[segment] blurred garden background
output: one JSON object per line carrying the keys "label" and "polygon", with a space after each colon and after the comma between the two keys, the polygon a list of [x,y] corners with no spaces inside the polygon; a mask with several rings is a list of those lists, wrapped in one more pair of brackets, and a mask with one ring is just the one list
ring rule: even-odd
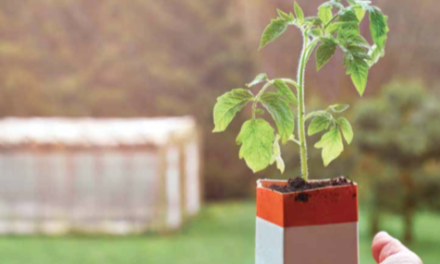
{"label": "blurred garden background", "polygon": [[[226,132],[213,134],[212,110],[218,96],[232,88],[241,87],[262,71],[272,77],[293,77],[300,52],[301,34],[291,28],[276,42],[257,53],[260,35],[270,19],[276,16],[276,7],[289,12],[294,8],[291,0],[184,0],[176,1],[128,0],[124,1],[110,0],[91,1],[81,0],[8,0],[0,2],[0,117],[81,117],[112,118],[193,116],[200,128],[203,141],[202,163],[202,190],[204,202],[201,213],[177,231],[125,236],[84,235],[72,234],[54,237],[34,235],[0,237],[0,258],[3,263],[82,263],[86,264],[113,263],[184,264],[253,263],[255,214],[254,203],[255,183],[258,178],[289,178],[299,175],[299,157],[294,144],[282,147],[286,170],[282,176],[274,167],[254,175],[238,157],[238,147],[234,142],[243,121],[250,116],[250,110],[240,113]],[[433,0],[372,0],[388,17],[390,30],[385,57],[371,69],[364,99],[359,97],[344,69],[340,52],[317,74],[314,59],[308,66],[306,76],[306,99],[309,111],[337,103],[347,103],[351,105],[347,113],[354,126],[354,143],[344,151],[341,158],[324,169],[319,150],[309,147],[311,178],[326,178],[344,175],[359,183],[361,214],[361,263],[373,263],[369,249],[373,233],[383,229],[403,240],[427,263],[434,262],[440,257],[440,49],[440,2]],[[314,14],[322,0],[298,0],[306,15]],[[362,24],[363,35],[368,35],[368,24]],[[312,137],[309,142],[316,142],[319,137]]]}

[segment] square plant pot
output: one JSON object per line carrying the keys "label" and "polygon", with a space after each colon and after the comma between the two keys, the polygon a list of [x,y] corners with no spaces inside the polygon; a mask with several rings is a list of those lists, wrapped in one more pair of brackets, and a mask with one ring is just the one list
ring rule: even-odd
{"label": "square plant pot", "polygon": [[288,181],[260,180],[257,183],[257,208],[256,231],[256,264],[358,264],[358,211],[357,184],[339,186],[331,186],[310,190],[288,193],[283,193],[269,189],[272,184],[286,185]]}

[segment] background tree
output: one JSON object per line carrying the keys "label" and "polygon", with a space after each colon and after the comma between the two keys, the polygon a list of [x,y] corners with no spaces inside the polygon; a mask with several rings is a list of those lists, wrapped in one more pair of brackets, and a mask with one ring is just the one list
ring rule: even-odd
{"label": "background tree", "polygon": [[[384,179],[374,187],[375,207],[398,208],[404,217],[405,231],[404,237],[408,242],[413,239],[412,230],[414,212],[418,205],[424,203],[421,196],[429,185],[424,178],[422,167],[428,162],[440,158],[440,99],[425,88],[423,84],[418,82],[395,82],[383,88],[378,98],[371,99],[361,103],[355,108],[355,114],[359,131],[356,140],[364,153],[372,153],[386,163],[391,164],[396,171],[397,178],[391,177],[394,173],[389,171],[391,175],[384,175]],[[373,230],[378,228],[378,213],[373,221]],[[418,183],[422,178],[424,183]],[[401,197],[402,199],[396,199],[392,197]]]}

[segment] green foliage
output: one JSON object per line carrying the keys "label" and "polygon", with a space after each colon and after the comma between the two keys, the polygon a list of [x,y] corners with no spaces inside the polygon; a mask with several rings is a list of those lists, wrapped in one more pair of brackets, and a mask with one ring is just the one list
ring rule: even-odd
{"label": "green foliage", "polygon": [[266,93],[261,96],[260,100],[262,104],[267,110],[275,121],[279,133],[283,144],[287,143],[287,142],[292,134],[294,130],[294,117],[292,112],[290,109],[289,103],[281,99],[279,94],[271,93]]}
{"label": "green foliage", "polygon": [[279,143],[280,138],[278,134],[273,145],[273,153],[272,158],[270,164],[276,163],[277,169],[279,169],[281,173],[283,173],[285,169],[285,165],[284,161],[281,156],[281,151]]}
{"label": "green foliage", "polygon": [[369,51],[368,55],[370,56],[370,59],[367,61],[370,66],[370,67],[378,62],[379,59],[384,56],[384,50],[379,49],[376,45],[373,45]]}
{"label": "green foliage", "polygon": [[327,111],[321,110],[317,110],[319,111],[314,111],[307,114],[305,118],[306,121],[309,120],[309,119],[319,115],[326,114],[327,114]]}
{"label": "green foliage", "polygon": [[[315,144],[315,148],[322,149],[322,156],[325,166],[327,166],[343,152],[343,144],[341,135],[341,131],[348,145],[352,142],[353,136],[353,131],[349,121],[345,118],[341,117],[334,119],[333,115],[326,111],[317,111],[309,114],[309,118],[313,118],[308,129],[308,135],[310,136],[326,130],[330,130],[324,134],[319,142]],[[335,104],[328,107],[329,110],[336,113],[340,113],[348,109],[349,105],[339,104]]]}
{"label": "green foliage", "polygon": [[355,11],[354,11],[351,9],[345,9],[341,11],[340,10],[339,16],[339,20],[340,22],[344,22],[347,24],[359,24],[359,21],[357,16],[356,15]]}
{"label": "green foliage", "polygon": [[260,83],[264,82],[268,80],[268,77],[266,73],[263,73],[259,74],[255,77],[253,81],[245,85],[249,88]]}
{"label": "green foliage", "polygon": [[322,30],[317,28],[314,28],[310,30],[310,35],[313,37],[318,37],[322,36]]}
{"label": "green foliage", "polygon": [[360,128],[357,139],[358,143],[361,147],[369,150],[384,159],[390,159],[406,165],[412,162],[419,164],[423,160],[433,159],[440,156],[440,151],[438,146],[440,146],[440,98],[428,90],[423,83],[412,81],[405,82],[399,81],[394,81],[382,89],[380,94],[377,98],[373,98],[363,101],[354,108],[356,123],[356,127]]}
{"label": "green foliage", "polygon": [[[355,0],[348,0],[349,6],[343,6],[340,1],[333,0],[323,4],[319,7],[317,16],[305,17],[304,12],[298,4],[294,2],[294,15],[277,9],[278,17],[272,20],[261,35],[260,50],[284,33],[289,25],[294,25],[302,31],[304,43],[299,65],[297,80],[275,78],[271,81],[265,73],[257,75],[253,81],[246,86],[251,87],[261,83],[265,83],[254,99],[250,92],[246,93],[244,89],[233,90],[232,94],[228,93],[219,98],[214,110],[215,132],[223,131],[235,116],[249,101],[253,101],[252,119],[245,122],[237,139],[238,143],[242,145],[240,152],[240,158],[244,158],[248,166],[255,172],[259,171],[271,164],[276,163],[278,169],[282,172],[286,169],[281,155],[279,140],[284,144],[291,140],[300,146],[302,176],[308,178],[305,121],[311,120],[307,133],[310,136],[323,132],[321,140],[315,144],[315,148],[322,149],[322,159],[326,167],[341,154],[344,148],[343,139],[349,144],[353,141],[353,128],[347,119],[343,117],[334,118],[332,114],[339,114],[347,110],[350,106],[343,104],[330,105],[326,110],[315,111],[306,115],[304,97],[304,73],[307,62],[316,46],[316,66],[318,71],[333,58],[338,46],[344,54],[343,64],[355,87],[360,95],[364,94],[367,85],[368,73],[371,66],[378,62],[379,58],[384,56],[384,50],[388,29],[386,22],[386,18],[377,7],[371,6],[369,1]],[[370,45],[366,39],[360,35],[359,25],[363,18],[369,12],[371,32],[374,44]],[[256,115],[264,113],[257,107],[260,103],[273,117],[278,133],[275,137],[272,126],[262,119],[256,119]],[[292,104],[298,107],[296,120],[290,107]],[[298,141],[294,136],[295,121],[298,122]],[[297,95],[290,88],[288,84],[295,86]],[[270,87],[274,88],[276,92],[267,92]],[[333,13],[334,9],[338,11]]]}
{"label": "green foliage", "polygon": [[285,20],[281,18],[277,18],[277,19],[272,20],[270,24],[265,29],[261,38],[260,47],[259,49],[261,49],[271,42],[273,41],[286,31],[288,25],[286,21]]}
{"label": "green foliage", "polygon": [[315,144],[315,148],[321,149],[322,147],[322,157],[324,164],[324,166],[327,166],[341,154],[344,148],[343,145],[342,138],[339,130],[337,127],[333,127],[327,132],[323,135],[320,141]]}
{"label": "green foliage", "polygon": [[347,67],[347,74],[352,76],[351,77],[352,81],[356,88],[359,94],[362,96],[365,90],[367,83],[369,66],[365,59],[352,55],[354,54],[347,53],[344,59],[346,63]]}
{"label": "green foliage", "polygon": [[353,11],[354,11],[359,22],[362,22],[363,18],[364,18],[366,13],[365,9],[360,6],[355,6],[354,8],[353,6]]}
{"label": "green foliage", "polygon": [[214,108],[214,121],[215,127],[213,132],[221,132],[225,130],[238,112],[250,101],[254,98],[252,93],[248,90],[244,89],[234,89],[230,92],[226,93],[217,99],[217,103]]}
{"label": "green foliage", "polygon": [[347,119],[342,117],[341,117],[336,120],[336,124],[338,125],[341,130],[344,137],[348,145],[349,144],[353,141],[352,140],[354,135],[353,132],[351,125]]}
{"label": "green foliage", "polygon": [[334,112],[337,113],[341,113],[348,109],[349,107],[349,105],[345,104],[336,104],[329,106],[329,109]]}
{"label": "green foliage", "polygon": [[370,30],[372,37],[373,41],[377,46],[380,49],[384,49],[389,29],[387,25],[387,17],[383,15],[379,9],[375,7],[370,7],[369,10],[370,26]]}
{"label": "green foliage", "polygon": [[317,71],[319,71],[331,58],[335,53],[337,45],[335,41],[331,38],[321,38],[322,43],[321,44],[318,48],[316,54],[316,61]]}
{"label": "green foliage", "polygon": [[286,22],[292,22],[294,21],[294,17],[292,13],[288,14],[279,9],[277,9],[277,12],[280,18],[281,18]]}
{"label": "green foliage", "polygon": [[256,114],[260,114],[260,115],[265,113],[266,112],[262,109],[257,109],[253,112]]}
{"label": "green foliage", "polygon": [[332,121],[332,117],[329,113],[325,112],[321,113],[323,114],[319,114],[315,116],[309,126],[308,131],[308,135],[311,136],[322,131],[327,130]]}
{"label": "green foliage", "polygon": [[333,17],[332,10],[333,7],[332,6],[327,4],[324,4],[320,6],[318,10],[318,16],[321,20],[324,25],[325,25],[330,22],[330,21]]}
{"label": "green foliage", "polygon": [[239,154],[240,159],[244,158],[249,168],[251,168],[254,173],[260,171],[264,169],[269,165],[272,158],[272,146],[275,138],[273,129],[268,122],[263,119],[252,119],[245,122],[242,127],[240,132],[236,140],[238,145],[242,145],[240,149]]}
{"label": "green foliage", "polygon": [[294,11],[299,23],[300,24],[304,22],[304,15],[303,11],[296,1],[294,3]]}
{"label": "green foliage", "polygon": [[355,37],[359,35],[359,21],[357,17],[355,12],[353,10],[347,9],[342,12],[339,16],[339,22],[341,23],[338,29],[338,40],[343,41],[345,41]]}
{"label": "green foliage", "polygon": [[296,105],[298,102],[296,97],[292,91],[290,89],[285,82],[279,79],[276,79],[273,84],[275,88],[280,94],[282,97],[286,99],[290,102]]}

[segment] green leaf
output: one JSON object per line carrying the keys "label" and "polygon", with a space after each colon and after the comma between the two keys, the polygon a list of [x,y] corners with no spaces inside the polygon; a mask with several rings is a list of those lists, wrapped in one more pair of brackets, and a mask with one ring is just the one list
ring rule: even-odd
{"label": "green leaf", "polygon": [[268,81],[268,77],[266,73],[261,73],[259,74],[255,77],[253,81],[247,84],[245,85],[250,88],[251,87],[257,84]]}
{"label": "green leaf", "polygon": [[359,47],[367,49],[370,49],[370,45],[366,39],[362,36],[361,35],[357,35],[350,38],[349,38],[347,43],[350,45]]}
{"label": "green leaf", "polygon": [[273,84],[275,88],[280,94],[280,95],[286,99],[290,102],[296,105],[298,103],[297,99],[295,95],[285,82],[279,79],[275,79]]}
{"label": "green leaf", "polygon": [[355,6],[354,8],[353,6],[353,11],[354,11],[359,22],[361,22],[365,16],[366,12],[361,6]]}
{"label": "green leaf", "polygon": [[364,48],[365,47],[354,45],[349,44],[345,46],[346,50],[345,52],[349,52],[354,56],[356,56],[358,54],[366,54],[366,49]]}
{"label": "green leaf", "polygon": [[333,127],[332,129],[323,135],[320,141],[315,144],[315,148],[321,149],[322,147],[322,156],[324,164],[326,167],[341,154],[344,148],[343,145],[342,138],[339,130],[337,127]]}
{"label": "green leaf", "polygon": [[347,74],[351,75],[351,79],[357,90],[360,95],[361,96],[362,96],[365,90],[367,82],[368,76],[369,65],[367,63],[363,58],[359,57],[353,57],[353,55],[349,53],[345,53],[347,54],[345,55],[349,57],[348,59],[343,59],[346,61],[343,63],[347,64],[348,69],[347,70]]}
{"label": "green leaf", "polygon": [[282,174],[284,173],[285,169],[285,164],[281,156],[275,156],[275,158],[274,156],[275,160],[276,164],[278,170],[279,169]]}
{"label": "green leaf", "polygon": [[304,15],[303,11],[296,1],[294,3],[294,8],[295,14],[300,24],[301,23],[304,21]]}
{"label": "green leaf", "polygon": [[266,93],[261,96],[260,100],[262,104],[267,110],[271,115],[274,120],[277,127],[282,140],[283,144],[287,143],[294,130],[294,117],[289,105],[289,103],[281,99],[279,94],[271,93]]}
{"label": "green leaf", "polygon": [[311,136],[324,130],[327,130],[332,121],[332,117],[329,113],[325,112],[324,113],[326,114],[321,114],[314,117],[308,128],[308,135]]}
{"label": "green leaf", "polygon": [[326,33],[333,34],[341,28],[342,26],[350,24],[350,23],[353,24],[353,22],[335,22],[328,25],[328,26],[325,30]]}
{"label": "green leaf", "polygon": [[342,11],[339,17],[339,21],[342,22],[352,22],[359,23],[359,21],[357,17],[355,12],[353,10],[347,9],[343,11]]}
{"label": "green leaf", "polygon": [[331,58],[335,53],[337,45],[336,44],[332,39],[328,38],[321,38],[322,42],[318,48],[316,54],[316,59],[317,71],[319,71]]}
{"label": "green leaf", "polygon": [[273,129],[268,122],[263,119],[252,119],[245,122],[242,127],[240,132],[236,140],[237,144],[241,145],[239,153],[240,159],[244,158],[248,167],[255,173],[264,169],[269,166],[272,156],[272,145],[275,138]]}
{"label": "green leaf", "polygon": [[272,164],[276,162],[277,169],[279,169],[281,173],[284,173],[285,167],[284,161],[283,160],[281,156],[281,152],[279,143],[280,137],[281,136],[277,135],[273,145],[273,153],[270,164],[272,165]]}
{"label": "green leaf", "polygon": [[337,37],[340,42],[345,42],[349,41],[354,38],[360,34],[358,24],[351,22],[344,22],[344,23],[340,25],[338,29],[338,33]]}
{"label": "green leaf", "polygon": [[280,18],[281,18],[287,22],[292,22],[294,19],[293,14],[288,14],[279,9],[277,9],[277,12]]}
{"label": "green leaf", "polygon": [[327,28],[325,28],[325,33],[328,33],[332,35],[337,31],[338,31],[339,27],[345,22],[334,22],[327,26]]}
{"label": "green leaf", "polygon": [[381,11],[376,7],[371,7],[369,8],[370,30],[373,41],[378,47],[381,50],[385,48],[385,44],[387,39],[387,34],[389,30],[387,23],[387,16],[383,15]]}
{"label": "green leaf", "polygon": [[270,24],[266,27],[262,35],[260,45],[260,50],[265,46],[276,39],[277,38],[286,31],[288,25],[287,24],[283,19],[279,18],[272,20]]}
{"label": "green leaf", "polygon": [[323,110],[317,110],[319,111],[314,111],[307,114],[305,118],[305,120],[309,120],[309,119],[319,115],[323,115],[328,114],[328,112]]}
{"label": "green leaf", "polygon": [[304,18],[304,23],[310,26],[318,26],[322,25],[322,22],[320,18],[316,16],[312,16]]}
{"label": "green leaf", "polygon": [[273,145],[273,155],[276,156],[281,155],[281,149],[279,143],[280,137],[281,136],[277,134]]}
{"label": "green leaf", "polygon": [[[348,68],[350,63],[354,58],[354,56],[349,52],[346,51],[348,50],[344,50],[345,54],[343,58],[343,66],[347,68]],[[347,74],[349,74],[348,71]]]}
{"label": "green leaf", "polygon": [[245,89],[234,89],[231,91],[226,93],[218,98],[216,104],[214,108],[214,121],[215,127],[213,132],[221,132],[225,130],[238,112],[245,106],[247,102],[253,100],[253,94],[249,90]]}
{"label": "green leaf", "polygon": [[333,16],[332,11],[332,6],[330,5],[324,4],[320,6],[318,10],[318,16],[321,20],[323,24],[324,25],[325,25],[331,20]]}
{"label": "green leaf", "polygon": [[319,37],[322,36],[322,30],[318,28],[314,28],[310,30],[310,35],[315,37]]}
{"label": "green leaf", "polygon": [[344,137],[347,143],[349,144],[352,142],[353,136],[353,132],[352,127],[350,123],[346,118],[341,117],[337,119],[336,122],[341,130]]}
{"label": "green leaf", "polygon": [[367,60],[371,60],[371,58],[364,47],[358,46],[354,46],[350,45],[346,47],[346,53],[350,53],[351,55],[351,57],[361,59]]}
{"label": "green leaf", "polygon": [[335,104],[328,107],[334,112],[337,113],[341,113],[348,109],[349,107],[349,105],[345,104]]}
{"label": "green leaf", "polygon": [[262,109],[255,109],[254,113],[256,114],[260,114],[260,115],[265,113],[266,112]]}
{"label": "green leaf", "polygon": [[368,54],[369,55],[371,59],[367,61],[370,67],[378,62],[379,59],[384,56],[385,52],[385,50],[384,49],[380,50],[377,46],[378,45],[373,45],[369,51]]}
{"label": "green leaf", "polygon": [[338,39],[342,40],[346,40],[354,37],[355,36],[359,35],[359,21],[357,18],[356,13],[352,10],[346,9],[348,10],[343,11],[340,16],[339,21],[344,23],[339,25],[338,32]]}

